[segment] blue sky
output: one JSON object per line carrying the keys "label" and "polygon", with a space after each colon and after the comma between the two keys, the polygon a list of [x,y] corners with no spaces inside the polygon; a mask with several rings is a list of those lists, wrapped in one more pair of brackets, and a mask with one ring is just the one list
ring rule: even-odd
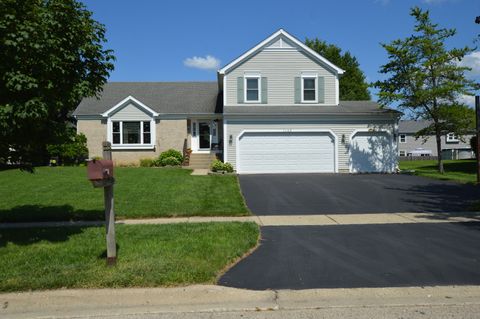
{"label": "blue sky", "polygon": [[[115,70],[111,75],[110,81],[204,81],[216,80],[215,63],[223,66],[280,28],[284,29],[301,40],[317,37],[351,52],[357,57],[369,81],[379,79],[378,68],[388,60],[381,43],[405,37],[412,33],[413,21],[408,9],[416,5],[430,10],[432,19],[441,26],[457,29],[457,35],[447,44],[452,47],[475,46],[474,39],[480,32],[480,25],[474,23],[475,16],[480,16],[480,0],[385,0],[317,1],[288,0],[264,1],[258,0],[226,1],[206,0],[202,1],[138,0],[83,0],[88,9],[94,12],[94,18],[107,26],[107,47],[113,49],[117,58]],[[468,58],[468,64],[475,67],[472,77],[480,78],[480,51]]]}

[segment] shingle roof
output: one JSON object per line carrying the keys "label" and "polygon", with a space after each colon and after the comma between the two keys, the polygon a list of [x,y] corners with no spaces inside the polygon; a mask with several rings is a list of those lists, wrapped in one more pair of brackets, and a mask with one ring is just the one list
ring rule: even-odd
{"label": "shingle roof", "polygon": [[341,101],[338,106],[333,105],[331,106],[306,105],[290,106],[275,106],[269,105],[253,106],[249,105],[233,106],[224,106],[224,114],[231,115],[266,115],[270,114],[281,115],[289,115],[298,114],[311,115],[320,114],[343,115],[364,115],[387,114],[401,114],[401,112],[387,108],[380,108],[379,104],[373,101]]}
{"label": "shingle roof", "polygon": [[152,109],[156,112],[162,114],[206,114],[221,113],[221,103],[222,99],[218,92],[218,86],[217,82],[110,82],[104,85],[103,91],[100,95],[100,99],[94,98],[87,98],[83,99],[72,115],[98,115],[108,110],[127,97],[132,96]]}
{"label": "shingle roof", "polygon": [[398,126],[399,133],[417,133],[417,132],[431,124],[431,122],[430,121],[420,120],[402,120],[400,121],[399,122],[399,128]]}
{"label": "shingle roof", "polygon": [[240,106],[231,106],[223,107],[223,96],[219,94],[217,82],[110,82],[105,84],[99,99],[95,98],[87,98],[83,99],[72,115],[99,115],[105,112],[127,97],[132,96],[152,109],[159,114],[206,114],[223,113],[232,115],[237,114],[242,115],[283,114],[287,115],[300,114],[370,115],[377,114],[400,114],[400,112],[387,108],[381,109],[377,103],[372,101],[341,101],[339,106],[300,105],[296,106],[276,106],[268,105],[254,106],[245,104]]}

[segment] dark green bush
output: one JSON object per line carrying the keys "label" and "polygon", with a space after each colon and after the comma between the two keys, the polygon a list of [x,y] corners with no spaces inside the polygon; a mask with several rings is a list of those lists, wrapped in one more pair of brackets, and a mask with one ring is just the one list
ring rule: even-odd
{"label": "dark green bush", "polygon": [[162,158],[161,164],[162,162],[162,166],[177,166],[181,165],[181,161],[176,157],[170,156],[171,157],[167,157],[163,159]]}
{"label": "dark green bush", "polygon": [[[183,161],[183,157],[182,153],[178,151],[173,149],[169,149],[169,150],[162,152],[159,157],[159,164],[162,166],[171,165],[175,166],[180,165]],[[174,158],[176,159],[175,163],[179,163],[177,164],[169,164],[174,162],[173,160],[167,158]]]}
{"label": "dark green bush", "polygon": [[63,144],[55,144],[47,145],[47,151],[51,158],[58,158],[60,164],[64,164],[69,165],[82,163],[84,161],[88,158],[87,137],[81,133],[79,134],[73,134],[69,137],[66,140]]}

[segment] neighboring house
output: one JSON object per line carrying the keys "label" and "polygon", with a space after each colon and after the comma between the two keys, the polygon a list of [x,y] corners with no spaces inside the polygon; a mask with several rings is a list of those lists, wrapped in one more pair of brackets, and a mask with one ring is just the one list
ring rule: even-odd
{"label": "neighboring house", "polygon": [[[398,127],[399,134],[398,145],[399,157],[410,156],[438,156],[436,144],[436,139],[434,135],[416,138],[414,134],[428,126],[431,123],[427,121],[401,120]],[[475,157],[470,145],[470,140],[473,135],[468,135],[460,137],[455,136],[453,133],[449,133],[441,137],[442,158],[447,159],[469,159]]]}
{"label": "neighboring house", "polygon": [[90,156],[101,156],[101,140],[112,141],[113,157],[117,162],[137,161],[142,158],[155,158],[163,151],[170,148],[182,150],[185,146],[192,149],[192,158],[201,154],[214,154],[233,165],[238,173],[343,172],[393,172],[397,166],[397,142],[396,127],[401,113],[390,109],[382,109],[373,101],[339,101],[339,77],[345,72],[281,29],[218,71],[218,82],[150,83],[107,83],[99,99],[91,98],[84,99],[75,111],[78,131],[87,135]]}

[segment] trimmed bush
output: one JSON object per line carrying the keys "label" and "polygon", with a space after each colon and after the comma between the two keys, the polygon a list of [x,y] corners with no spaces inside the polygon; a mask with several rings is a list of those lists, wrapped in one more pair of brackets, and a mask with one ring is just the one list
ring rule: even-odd
{"label": "trimmed bush", "polygon": [[228,172],[229,173],[233,173],[233,168],[232,164],[231,164],[227,162],[228,163],[224,163],[224,171]]}
{"label": "trimmed bush", "polygon": [[214,172],[222,171],[223,169],[223,162],[219,160],[214,160],[211,165],[211,170]]}
{"label": "trimmed bush", "polygon": [[181,163],[178,158],[171,156],[169,157],[165,157],[167,158],[162,159],[161,164],[162,162],[162,166],[177,166],[181,165]]}
{"label": "trimmed bush", "polygon": [[140,159],[140,167],[151,167],[156,166],[154,165],[155,161],[154,159],[146,158],[144,159]]}
{"label": "trimmed bush", "polygon": [[[180,165],[183,161],[183,157],[182,153],[178,151],[173,149],[168,149],[170,150],[165,151],[160,154],[159,159],[158,159],[161,166],[171,165],[172,166],[176,166]],[[170,159],[172,158],[176,159],[174,160]],[[171,163],[175,163],[176,164],[171,164]]]}
{"label": "trimmed bush", "polygon": [[212,162],[211,166],[211,170],[214,172],[225,171],[223,172],[232,173],[233,171],[233,166],[229,163],[223,163],[223,162],[219,160],[216,160]]}

